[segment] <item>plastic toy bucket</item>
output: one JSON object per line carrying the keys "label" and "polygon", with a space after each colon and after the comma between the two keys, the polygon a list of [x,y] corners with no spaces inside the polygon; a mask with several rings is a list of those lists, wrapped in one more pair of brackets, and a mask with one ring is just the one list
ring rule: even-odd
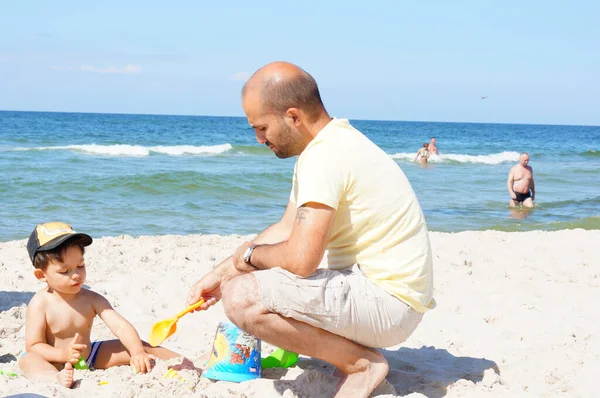
{"label": "plastic toy bucket", "polygon": [[217,328],[214,340],[210,359],[207,370],[203,372],[203,376],[210,379],[237,382],[247,381],[261,377],[261,341],[255,337],[243,331],[230,322],[220,322]]}

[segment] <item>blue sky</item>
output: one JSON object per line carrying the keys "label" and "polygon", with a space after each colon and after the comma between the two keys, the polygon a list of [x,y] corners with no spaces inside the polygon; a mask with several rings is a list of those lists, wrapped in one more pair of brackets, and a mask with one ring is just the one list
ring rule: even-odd
{"label": "blue sky", "polygon": [[111,1],[95,2],[69,1],[4,1],[0,9],[0,109],[17,110],[243,116],[239,92],[246,78],[259,67],[276,59],[296,63],[317,78],[325,104],[332,115],[357,119],[600,125],[600,2],[590,1],[427,1],[315,1],[290,2],[278,1],[172,1]]}

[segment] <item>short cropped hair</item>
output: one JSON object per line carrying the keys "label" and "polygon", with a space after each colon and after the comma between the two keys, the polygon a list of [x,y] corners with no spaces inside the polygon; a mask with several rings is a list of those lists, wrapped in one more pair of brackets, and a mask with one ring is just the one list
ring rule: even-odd
{"label": "short cropped hair", "polygon": [[85,253],[85,247],[79,240],[75,239],[68,240],[61,245],[53,249],[46,251],[38,251],[35,256],[33,262],[34,268],[44,270],[48,265],[52,261],[54,261],[62,263],[64,254],[66,253],[67,249],[73,246],[77,246],[81,249],[82,255]]}
{"label": "short cropped hair", "polygon": [[[278,114],[282,114],[290,108],[298,108],[303,110],[311,120],[315,120],[324,107],[316,81],[310,74],[303,70],[300,74],[278,81],[274,79],[269,79],[259,83],[258,87],[262,105],[270,112]],[[245,85],[242,91],[242,97],[246,94],[248,87]]]}

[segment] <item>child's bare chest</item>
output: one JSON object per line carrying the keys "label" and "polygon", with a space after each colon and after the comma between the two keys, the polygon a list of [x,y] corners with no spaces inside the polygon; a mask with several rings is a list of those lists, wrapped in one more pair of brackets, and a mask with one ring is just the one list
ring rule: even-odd
{"label": "child's bare chest", "polygon": [[74,303],[70,304],[62,303],[64,305],[58,305],[48,309],[46,312],[46,320],[49,334],[58,340],[68,339],[73,337],[75,333],[80,333],[83,337],[89,335],[95,315],[95,311],[91,305],[83,303]]}

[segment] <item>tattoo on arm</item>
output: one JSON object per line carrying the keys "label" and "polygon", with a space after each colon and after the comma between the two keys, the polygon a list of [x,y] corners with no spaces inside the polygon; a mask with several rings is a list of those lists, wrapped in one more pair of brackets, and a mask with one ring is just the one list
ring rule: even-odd
{"label": "tattoo on arm", "polygon": [[306,219],[306,216],[309,211],[308,209],[301,207],[297,209],[296,219],[298,224],[299,224],[304,220]]}

